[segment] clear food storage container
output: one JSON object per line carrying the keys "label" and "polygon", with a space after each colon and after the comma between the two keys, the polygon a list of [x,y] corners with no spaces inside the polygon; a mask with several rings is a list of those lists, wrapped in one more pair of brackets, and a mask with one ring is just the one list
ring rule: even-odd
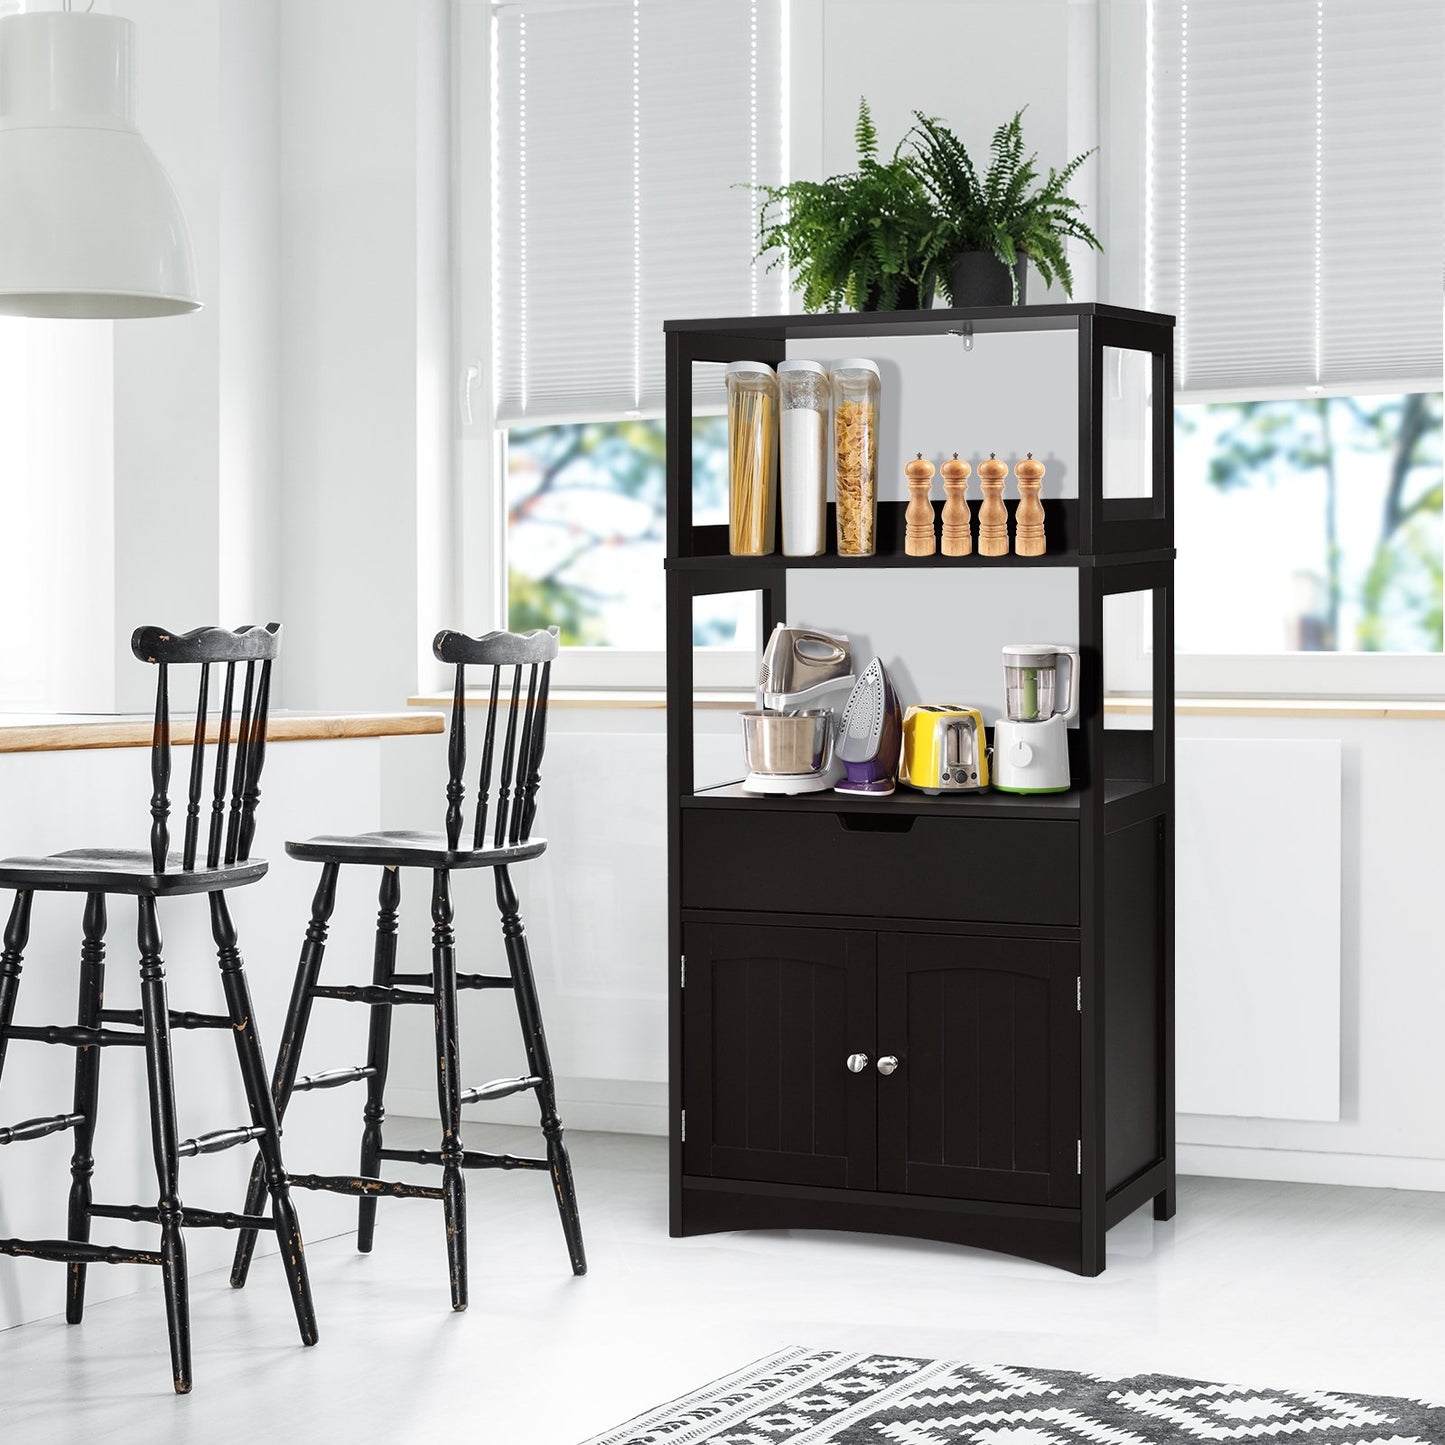
{"label": "clear food storage container", "polygon": [[852,358],[834,363],[831,374],[834,428],[837,552],[839,556],[872,556],[876,550],[878,405],[881,386],[879,367],[869,359]]}
{"label": "clear food storage container", "polygon": [[799,359],[780,362],[777,369],[781,398],[780,483],[782,502],[782,551],[789,556],[812,556],[824,553],[826,546],[826,434],[829,405],[829,382],[827,369],[817,362]]}
{"label": "clear food storage container", "polygon": [[774,552],[775,534],[778,434],[778,377],[770,366],[757,362],[738,362],[727,366],[729,498],[729,542],[731,555],[760,555]]}

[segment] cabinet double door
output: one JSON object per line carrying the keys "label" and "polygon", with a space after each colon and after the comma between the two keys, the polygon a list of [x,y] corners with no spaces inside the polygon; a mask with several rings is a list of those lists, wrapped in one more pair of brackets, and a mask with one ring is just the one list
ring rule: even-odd
{"label": "cabinet double door", "polygon": [[684,1059],[685,1174],[974,1200],[1069,1206],[1078,1204],[1079,1018],[1076,1007],[1077,947],[1069,942],[983,936],[692,923],[685,928]]}

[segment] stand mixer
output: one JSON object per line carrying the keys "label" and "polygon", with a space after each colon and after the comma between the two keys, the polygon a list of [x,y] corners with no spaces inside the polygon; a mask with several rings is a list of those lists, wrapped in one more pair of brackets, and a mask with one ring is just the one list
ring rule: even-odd
{"label": "stand mixer", "polygon": [[847,637],[778,623],[761,658],[757,690],[759,710],[741,714],[748,773],[740,786],[747,792],[790,795],[822,791],[833,787],[844,776],[843,764],[836,755],[839,716],[853,689],[852,657]]}
{"label": "stand mixer", "polygon": [[[998,790],[1022,794],[1064,792],[1071,787],[1067,724],[1079,710],[1079,654],[1076,648],[1050,644],[1016,644],[1003,648],[1006,686],[1006,715],[995,723],[993,754],[993,786]],[[1068,659],[1068,688],[1066,701],[1056,709],[1058,663]]]}

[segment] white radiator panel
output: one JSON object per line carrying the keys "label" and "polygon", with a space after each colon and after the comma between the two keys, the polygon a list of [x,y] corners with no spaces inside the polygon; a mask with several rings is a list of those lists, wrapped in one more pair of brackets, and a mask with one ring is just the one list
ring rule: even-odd
{"label": "white radiator panel", "polygon": [[1177,744],[1177,1107],[1180,1113],[1336,1122],[1340,1116],[1341,751],[1338,740],[1180,739]]}

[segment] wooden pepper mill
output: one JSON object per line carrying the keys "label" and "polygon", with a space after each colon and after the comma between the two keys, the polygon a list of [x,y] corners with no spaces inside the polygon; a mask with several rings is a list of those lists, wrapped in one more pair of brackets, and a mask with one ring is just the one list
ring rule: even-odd
{"label": "wooden pepper mill", "polygon": [[942,553],[946,556],[966,556],[972,553],[972,536],[971,517],[966,498],[968,483],[972,470],[970,463],[960,460],[956,451],[952,459],[942,465],[941,471],[945,493],[945,501],[942,514]]}
{"label": "wooden pepper mill", "polygon": [[911,556],[932,556],[936,550],[934,513],[930,498],[931,482],[935,469],[932,463],[922,457],[921,451],[905,468],[909,497],[905,515],[905,554]]}
{"label": "wooden pepper mill", "polygon": [[1044,519],[1044,513],[1039,495],[1045,468],[1043,464],[1033,459],[1031,451],[1025,460],[1016,464],[1014,469],[1019,491],[1019,500],[1015,520],[1014,552],[1019,556],[1032,557],[1044,555],[1046,549]]}
{"label": "wooden pepper mill", "polygon": [[995,454],[990,453],[989,459],[979,465],[978,469],[983,497],[979,517],[978,548],[980,555],[994,557],[1007,555],[1009,551],[1008,518],[1002,495],[1009,468],[1006,463],[997,460]]}

